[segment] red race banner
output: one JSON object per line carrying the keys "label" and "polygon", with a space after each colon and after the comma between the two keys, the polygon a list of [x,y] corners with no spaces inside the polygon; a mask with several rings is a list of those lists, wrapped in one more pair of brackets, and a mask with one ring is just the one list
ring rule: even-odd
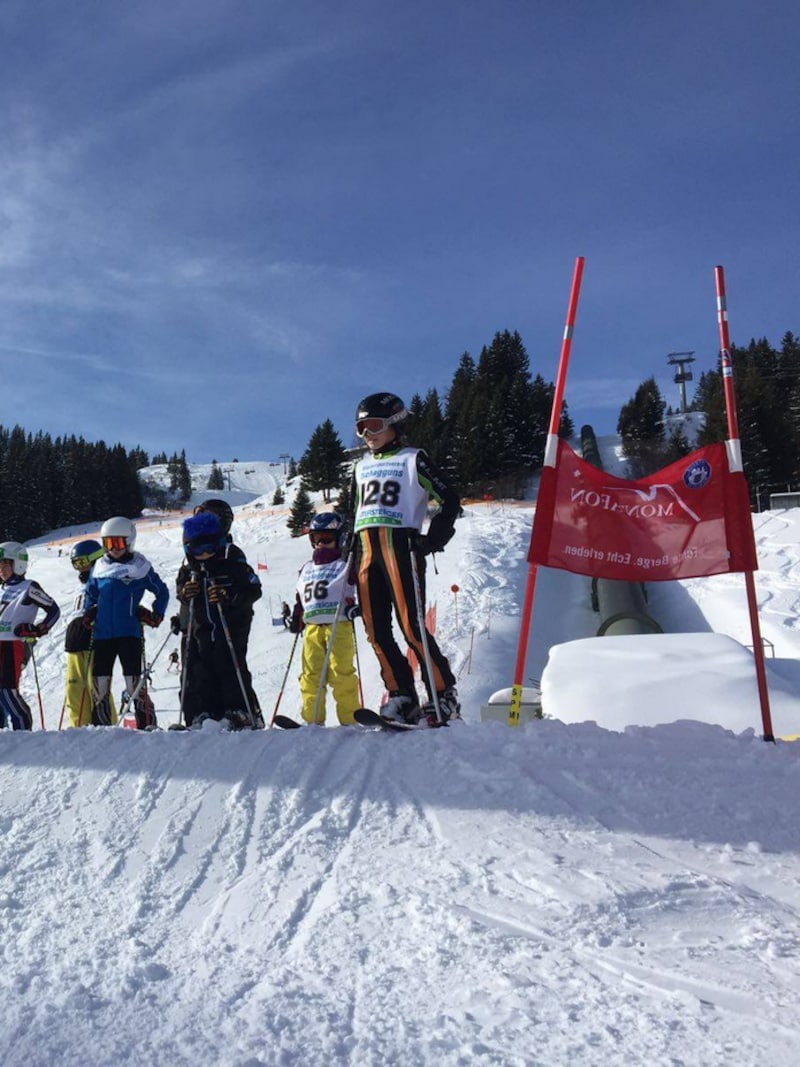
{"label": "red race banner", "polygon": [[725,444],[711,444],[647,477],[633,481],[614,477],[581,459],[564,440],[559,440],[556,465],[543,468],[528,558],[528,562],[593,577],[631,581],[671,580],[758,569],[747,488],[743,472],[730,472]]}

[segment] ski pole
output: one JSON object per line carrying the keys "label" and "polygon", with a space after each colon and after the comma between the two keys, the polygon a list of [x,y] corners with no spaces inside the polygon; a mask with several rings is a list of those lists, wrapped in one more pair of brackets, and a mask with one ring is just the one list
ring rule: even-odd
{"label": "ski pole", "polygon": [[363,707],[364,701],[361,678],[359,657],[355,621],[353,621],[353,635],[354,653],[358,686],[360,703]]}
{"label": "ski pole", "polygon": [[[185,723],[185,703],[186,683],[188,675],[188,663],[191,644],[194,638],[194,628],[195,598],[193,597],[189,601],[187,626],[185,643],[183,647],[183,658],[181,674],[179,710],[179,724]],[[197,575],[193,570],[190,574],[190,581],[197,581]]]}
{"label": "ski pole", "polygon": [[300,635],[300,630],[294,636],[294,640],[291,647],[290,654],[286,669],[277,698],[271,719],[269,724],[269,728],[273,727],[274,723],[286,684],[294,655]]}
{"label": "ski pole", "polygon": [[66,707],[66,699],[62,704],[62,708],[60,714],[58,726],[59,731],[62,729],[64,716]]}
{"label": "ski pole", "polygon": [[[127,700],[123,700],[120,707],[119,716],[120,720],[138,696],[151,674],[156,661],[172,635],[171,631],[167,633],[164,640],[149,663],[144,663],[142,673],[136,685],[128,696]],[[144,645],[144,636],[143,638],[143,647]]]}
{"label": "ski pole", "polygon": [[33,642],[31,642],[30,647],[31,661],[33,665],[34,675],[40,713],[41,730],[46,730],[44,719],[43,705],[35,657],[34,653]]}
{"label": "ski pole", "polygon": [[[227,620],[223,609],[221,603],[217,600],[216,605],[225,637],[230,653],[241,691],[247,712],[250,717],[251,723],[255,723],[255,719],[243,677],[238,657],[235,650]],[[209,589],[214,588],[215,583],[213,581],[209,583]]]}
{"label": "ski pole", "polygon": [[[83,711],[87,692],[90,691],[91,685],[90,679],[91,675],[91,665],[93,661],[93,650],[90,651],[84,663],[85,673],[82,678],[82,686],[78,720],[78,727],[83,727]],[[59,722],[59,729],[62,727]]]}
{"label": "ski pole", "polygon": [[443,722],[434,678],[426,628],[425,624],[420,580],[415,548],[411,542],[409,542],[413,581],[418,623],[423,651],[430,692],[438,723],[441,727]]}

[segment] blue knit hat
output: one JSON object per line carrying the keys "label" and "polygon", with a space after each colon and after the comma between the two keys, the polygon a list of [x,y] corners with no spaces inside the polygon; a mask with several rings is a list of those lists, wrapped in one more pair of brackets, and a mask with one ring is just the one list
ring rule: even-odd
{"label": "blue knit hat", "polygon": [[183,539],[185,551],[189,552],[196,546],[202,544],[206,545],[213,544],[216,548],[226,543],[225,535],[219,518],[211,512],[199,512],[183,520]]}

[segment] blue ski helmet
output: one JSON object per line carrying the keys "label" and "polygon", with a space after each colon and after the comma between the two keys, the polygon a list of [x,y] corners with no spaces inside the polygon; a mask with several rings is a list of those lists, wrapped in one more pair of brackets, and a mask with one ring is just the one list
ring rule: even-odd
{"label": "blue ski helmet", "polygon": [[70,553],[70,560],[73,567],[78,571],[82,572],[88,570],[96,560],[100,558],[104,553],[104,549],[98,541],[91,539],[87,539],[76,542],[72,547]]}
{"label": "blue ski helmet", "polygon": [[183,537],[184,549],[187,555],[203,554],[207,552],[215,552],[221,547],[227,544],[226,536],[219,518],[213,513],[209,511],[202,511],[185,519],[183,523]]}
{"label": "blue ski helmet", "polygon": [[313,517],[309,525],[309,537],[313,547],[320,543],[316,535],[334,535],[336,546],[340,546],[342,536],[344,532],[345,523],[342,515],[337,512],[320,512]]}

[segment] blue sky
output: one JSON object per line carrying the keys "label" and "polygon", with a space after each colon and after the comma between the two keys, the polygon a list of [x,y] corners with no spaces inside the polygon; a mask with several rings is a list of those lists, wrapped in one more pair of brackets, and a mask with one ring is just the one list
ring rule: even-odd
{"label": "blue sky", "polygon": [[679,401],[665,360],[672,350],[695,350],[697,373],[713,365],[718,345],[712,267],[725,265],[733,343],[800,331],[798,244],[800,169],[798,126],[800,9],[792,2],[705,2],[481,0],[215,0],[130,0],[120,3],[2,0],[0,8],[0,356],[5,373],[0,422],[161,450],[185,449],[191,462],[301,455],[312,429],[328,416],[349,444],[354,406],[363,394],[389,388],[407,399],[434,386],[444,395],[463,351],[477,355],[499,329],[520,331],[534,371],[554,379],[575,256],[587,257],[566,397],[575,421],[613,432],[620,408],[643,379],[655,373],[668,403]]}

